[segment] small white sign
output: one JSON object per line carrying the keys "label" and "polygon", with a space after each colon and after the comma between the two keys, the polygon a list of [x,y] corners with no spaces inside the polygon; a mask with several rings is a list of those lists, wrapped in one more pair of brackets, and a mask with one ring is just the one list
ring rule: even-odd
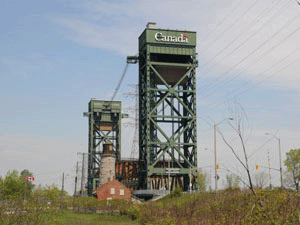
{"label": "small white sign", "polygon": [[175,172],[176,174],[180,172],[180,168],[169,168],[171,169],[166,168],[166,172],[169,173],[170,170],[170,173],[174,174]]}

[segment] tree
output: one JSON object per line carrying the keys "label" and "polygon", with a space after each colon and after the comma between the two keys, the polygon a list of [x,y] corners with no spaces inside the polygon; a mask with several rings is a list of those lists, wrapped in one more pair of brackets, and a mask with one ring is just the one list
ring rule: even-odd
{"label": "tree", "polygon": [[44,188],[40,185],[38,185],[32,192],[32,197],[36,202],[40,203],[44,201],[45,201],[45,197]]}
{"label": "tree", "polygon": [[25,185],[24,186],[25,189],[24,190],[24,195],[26,196],[30,196],[35,185],[31,182],[26,180],[26,177],[33,177],[33,173],[29,172],[29,170],[25,169],[23,171],[22,170],[20,175],[21,183],[22,181]]}
{"label": "tree", "polygon": [[21,174],[23,175],[19,175],[19,173],[17,170],[13,170],[8,172],[5,177],[2,181],[2,198],[6,199],[13,198],[26,198],[30,196],[34,185],[26,180],[26,174],[30,174],[33,175],[27,170],[23,170]]}
{"label": "tree", "polygon": [[[246,148],[247,136],[246,132],[249,125],[248,123],[247,116],[243,108],[239,103],[235,103],[235,105],[232,109],[231,116],[234,120],[234,124],[228,123],[235,132],[238,137],[239,143],[238,142],[239,147],[234,147],[234,145],[227,140],[223,134],[223,133],[218,130],[219,134],[221,135],[224,142],[229,148],[231,150],[235,157],[245,170],[248,178],[248,183],[241,179],[239,180],[247,186],[248,186],[251,191],[254,195],[256,195],[253,184],[249,167],[247,151]],[[239,155],[239,152],[241,152],[242,156]],[[240,148],[240,151],[236,150]],[[244,159],[241,158],[243,157]]]}
{"label": "tree", "polygon": [[266,185],[268,176],[265,172],[259,172],[257,173],[256,173],[254,177],[256,186],[260,188],[262,188]]}
{"label": "tree", "polygon": [[24,196],[24,184],[21,180],[18,171],[14,170],[12,171],[7,173],[6,176],[3,181],[3,197],[6,199],[12,198],[16,198],[19,196]]}
{"label": "tree", "polygon": [[[54,184],[50,185],[46,185],[45,187],[43,187],[40,185],[35,188],[32,192],[32,198],[37,202],[56,202],[61,200],[61,190]],[[67,198],[71,198],[71,197],[65,190],[63,193],[66,199]]]}
{"label": "tree", "polygon": [[287,167],[286,176],[289,177],[285,180],[290,180],[289,184],[298,191],[299,191],[300,172],[300,149],[293,149],[286,153],[286,159],[284,162],[285,166]]}
{"label": "tree", "polygon": [[47,200],[56,200],[60,199],[61,194],[61,190],[54,184],[50,185],[52,186],[45,185],[47,186],[44,189],[44,193]]}
{"label": "tree", "polygon": [[3,199],[4,193],[4,182],[1,176],[0,177],[0,199]]}
{"label": "tree", "polygon": [[226,177],[226,189],[235,189],[239,188],[240,179],[237,175],[233,174],[227,174]]}
{"label": "tree", "polygon": [[206,190],[206,180],[207,174],[202,172],[200,168],[198,170],[198,176],[197,180],[198,186],[200,192],[205,192]]}

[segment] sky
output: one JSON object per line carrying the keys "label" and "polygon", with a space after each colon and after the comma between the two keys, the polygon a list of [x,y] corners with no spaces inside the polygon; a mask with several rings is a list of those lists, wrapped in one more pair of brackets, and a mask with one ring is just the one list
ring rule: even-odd
{"label": "sky", "polygon": [[[138,54],[138,37],[143,31],[148,22],[156,22],[158,28],[197,31],[197,49],[199,65],[197,69],[197,105],[198,165],[208,176],[209,184],[214,187],[213,174],[213,124],[219,124],[218,129],[232,145],[240,157],[243,157],[240,144],[236,134],[232,128],[237,124],[237,120],[229,121],[225,119],[237,115],[236,108],[243,112],[244,137],[252,175],[262,172],[268,173],[268,151],[271,170],[272,184],[279,186],[279,153],[278,137],[281,142],[282,163],[288,150],[299,148],[300,120],[300,77],[299,73],[300,69],[300,6],[296,0],[221,0],[162,0],[142,1],[132,0],[124,1],[118,0],[102,1],[86,0],[82,1],[72,0],[39,1],[34,0],[0,1],[0,108],[0,176],[4,177],[7,171],[28,169],[35,175],[35,185],[49,185],[54,184],[61,186],[62,174],[65,173],[65,189],[73,195],[77,161],[80,169],[82,160],[80,152],[87,152],[88,144],[88,120],[82,114],[88,110],[88,102],[93,98],[109,101],[126,66],[126,57]],[[135,98],[126,94],[136,91],[132,86],[138,83],[138,65],[129,65],[128,71],[115,100],[122,100],[123,113],[129,113],[130,118],[122,120],[122,157],[129,157],[132,145]],[[245,174],[240,164],[218,134],[217,139],[217,156],[220,167],[218,173],[220,177],[219,186],[224,186],[226,174],[231,171],[245,179]],[[258,171],[255,170],[255,163],[260,166]]]}

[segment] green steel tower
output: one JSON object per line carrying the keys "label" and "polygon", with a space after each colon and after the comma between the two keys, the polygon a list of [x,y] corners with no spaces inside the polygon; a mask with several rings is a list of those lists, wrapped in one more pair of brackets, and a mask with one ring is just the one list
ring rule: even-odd
{"label": "green steel tower", "polygon": [[183,190],[196,189],[197,167],[196,93],[196,69],[197,65],[196,54],[196,32],[159,29],[155,28],[155,23],[148,23],[147,27],[139,38],[139,144],[139,187],[142,189],[152,189],[152,181],[160,177],[169,178],[168,182],[170,186],[172,178],[172,187],[179,185]]}
{"label": "green steel tower", "polygon": [[92,196],[92,191],[98,187],[99,182],[100,168],[101,156],[103,149],[103,144],[107,143],[111,143],[113,146],[113,151],[118,161],[121,157],[120,155],[121,151],[121,120],[122,116],[121,111],[121,101],[105,101],[92,99],[89,103],[89,111],[83,114],[89,118],[89,136],[88,159],[88,181],[87,188],[88,196]]}

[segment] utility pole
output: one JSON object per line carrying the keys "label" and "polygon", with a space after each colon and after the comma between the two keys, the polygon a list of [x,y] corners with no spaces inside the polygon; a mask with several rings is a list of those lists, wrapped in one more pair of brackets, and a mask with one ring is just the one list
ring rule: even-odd
{"label": "utility pole", "polygon": [[83,191],[84,187],[84,178],[85,180],[84,175],[85,160],[85,153],[82,153],[82,158],[83,156],[82,161],[82,168],[81,183],[81,197],[84,197]]}
{"label": "utility pole", "polygon": [[269,176],[269,185],[270,189],[272,189],[272,185],[271,172],[270,163],[269,150],[268,152],[268,162]]}
{"label": "utility pole", "polygon": [[63,200],[64,188],[64,172],[62,178],[62,183],[61,196],[61,200]]}
{"label": "utility pole", "polygon": [[282,170],[282,165],[281,160],[282,162],[281,155],[281,147],[280,138],[279,138],[273,134],[271,133],[266,133],[266,135],[270,135],[276,139],[277,139],[278,143],[279,158],[280,170],[279,169],[280,173],[280,177],[281,189],[281,191],[283,187],[283,183]]}
{"label": "utility pole", "polygon": [[279,150],[279,154],[280,168],[280,175],[281,189],[283,188],[283,184],[282,169],[282,164],[281,153],[281,149],[280,138],[276,138],[278,139]]}
{"label": "utility pole", "polygon": [[214,164],[215,168],[215,192],[217,192],[218,188],[218,181],[217,166],[217,156],[216,141],[216,132],[217,126],[221,124],[223,122],[228,119],[231,120],[233,120],[233,118],[226,118],[220,122],[216,124],[214,124],[214,158],[215,166]]}
{"label": "utility pole", "polygon": [[210,167],[209,180],[209,189],[211,193],[212,187],[211,188],[212,179],[211,178],[212,174],[212,170]]}
{"label": "utility pole", "polygon": [[215,192],[217,192],[218,186],[218,181],[217,166],[217,159],[216,144],[216,129],[217,125],[215,123],[214,126],[214,160],[215,176]]}
{"label": "utility pole", "polygon": [[74,199],[76,197],[77,193],[77,187],[78,173],[78,164],[79,164],[77,161],[76,170],[75,182],[74,195]]}

